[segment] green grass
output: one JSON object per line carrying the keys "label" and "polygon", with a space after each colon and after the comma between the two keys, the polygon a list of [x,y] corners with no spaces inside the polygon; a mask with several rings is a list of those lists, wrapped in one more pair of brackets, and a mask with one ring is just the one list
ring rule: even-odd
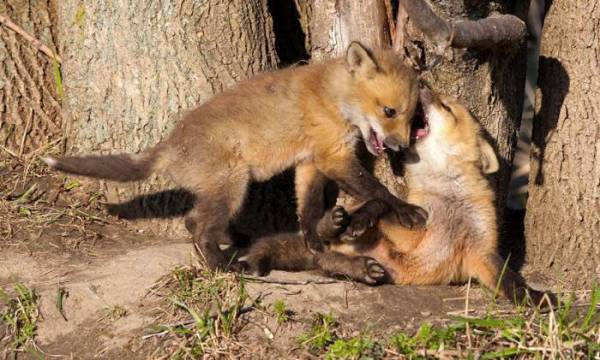
{"label": "green grass", "polygon": [[175,338],[179,345],[170,354],[172,359],[192,359],[218,353],[221,345],[232,339],[242,325],[240,321],[240,314],[247,309],[249,299],[243,277],[238,278],[235,274],[209,271],[203,264],[195,267],[177,267],[157,284],[157,288],[167,288],[164,298],[166,302],[165,306],[170,314],[168,321],[176,325],[158,325],[155,330],[159,332],[167,332]]}
{"label": "green grass", "polygon": [[336,340],[335,327],[338,325],[331,314],[325,315],[318,313],[313,320],[313,324],[309,331],[301,335],[298,340],[301,345],[308,348],[311,351],[316,352],[324,350]]}
{"label": "green grass", "polygon": [[[348,329],[331,314],[316,314],[308,324],[304,323],[300,313],[290,328],[303,325],[306,329],[297,339],[298,351],[310,353],[314,357],[328,359],[390,359],[394,358],[415,359],[553,359],[557,358],[574,359],[594,359],[600,357],[600,315],[598,308],[600,301],[600,286],[596,288],[583,298],[564,294],[558,308],[543,311],[526,307],[513,307],[508,309],[490,306],[478,316],[454,316],[444,319],[438,319],[435,324],[423,323],[414,331],[402,331],[384,334],[365,333],[359,329]],[[218,356],[225,354],[234,356],[269,345],[260,341],[247,348],[243,338],[237,337],[245,323],[242,309],[257,309],[252,314],[258,313],[276,320],[278,324],[291,322],[289,306],[284,300],[277,300],[266,307],[249,301],[243,277],[225,273],[212,272],[201,266],[174,269],[158,286],[168,290],[164,295],[170,317],[167,325],[161,325],[157,330],[174,337],[178,345],[169,349],[167,355],[174,359],[187,359]],[[360,330],[360,335],[347,336],[347,330]]]}
{"label": "green grass", "polygon": [[39,314],[37,303],[38,298],[35,291],[16,281],[13,285],[14,294],[11,296],[8,291],[0,288],[0,302],[3,306],[0,310],[0,319],[6,328],[6,335],[4,339],[0,339],[0,345],[8,350],[12,352],[24,349],[31,351],[35,351],[36,346],[34,340],[36,333]]}
{"label": "green grass", "polygon": [[282,300],[277,300],[272,303],[273,314],[274,313],[276,321],[280,324],[286,323],[286,322],[290,321],[290,317],[293,315],[292,311],[288,309],[286,303]]}
{"label": "green grass", "polygon": [[588,304],[576,306],[572,295],[564,296],[560,306],[543,313],[536,309],[520,307],[508,312],[494,311],[480,317],[452,317],[442,325],[422,324],[416,332],[410,333],[399,331],[381,340],[374,340],[360,336],[356,337],[343,337],[338,335],[337,324],[331,315],[319,315],[309,331],[301,336],[300,343],[315,355],[330,359],[372,359],[401,357],[411,359],[451,358],[496,359],[516,358],[521,359],[550,359],[559,358],[594,359],[600,357],[600,313],[597,308],[600,301],[600,286],[591,292]]}
{"label": "green grass", "polygon": [[382,356],[382,347],[376,342],[370,339],[357,337],[348,340],[342,339],[336,340],[331,346],[325,355],[325,359],[329,360],[338,359],[374,359]]}

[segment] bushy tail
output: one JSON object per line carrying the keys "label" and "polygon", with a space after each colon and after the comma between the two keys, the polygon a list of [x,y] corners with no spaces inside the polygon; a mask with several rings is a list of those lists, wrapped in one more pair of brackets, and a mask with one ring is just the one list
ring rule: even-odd
{"label": "bushy tail", "polygon": [[142,180],[147,178],[154,172],[158,157],[157,151],[152,149],[141,154],[121,154],[100,156],[96,155],[67,157],[59,158],[49,157],[42,159],[52,168],[67,173],[123,182]]}
{"label": "bushy tail", "polygon": [[475,256],[470,259],[469,264],[471,274],[475,276],[483,285],[493,291],[498,289],[500,293],[509,300],[518,305],[525,304],[531,301],[532,305],[540,307],[554,306],[558,303],[555,295],[550,292],[539,291],[529,287],[523,277],[506,266],[501,257],[495,254],[493,255],[479,257]]}

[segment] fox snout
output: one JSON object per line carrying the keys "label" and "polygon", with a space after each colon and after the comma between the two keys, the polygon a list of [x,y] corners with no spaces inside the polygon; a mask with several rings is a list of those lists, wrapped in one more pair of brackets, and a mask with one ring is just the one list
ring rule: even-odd
{"label": "fox snout", "polygon": [[409,147],[410,143],[408,138],[404,137],[399,137],[391,135],[389,136],[388,136],[384,139],[384,143],[386,147],[393,150],[394,151],[398,151],[401,149],[405,149]]}

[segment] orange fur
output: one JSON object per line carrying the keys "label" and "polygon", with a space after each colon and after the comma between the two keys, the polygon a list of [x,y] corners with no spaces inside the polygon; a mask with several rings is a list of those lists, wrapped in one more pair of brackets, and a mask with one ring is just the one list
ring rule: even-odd
{"label": "orange fur", "polygon": [[426,230],[405,229],[392,219],[383,218],[374,230],[380,237],[373,246],[362,249],[359,245],[362,240],[357,240],[357,245],[334,245],[331,249],[350,255],[362,255],[371,256],[387,269],[394,283],[405,285],[447,284],[466,281],[470,276],[477,278],[484,286],[493,289],[498,285],[502,294],[511,300],[522,302],[528,292],[538,304],[543,294],[529,288],[519,275],[509,269],[501,276],[504,263],[498,254],[497,246],[498,236],[494,203],[494,194],[483,174],[497,171],[498,162],[490,145],[483,139],[479,125],[464,106],[452,98],[433,95],[426,88],[421,96],[429,128],[429,134],[415,143],[414,149],[419,159],[415,162],[406,164],[406,174],[408,182],[408,201],[426,209],[430,215]]}

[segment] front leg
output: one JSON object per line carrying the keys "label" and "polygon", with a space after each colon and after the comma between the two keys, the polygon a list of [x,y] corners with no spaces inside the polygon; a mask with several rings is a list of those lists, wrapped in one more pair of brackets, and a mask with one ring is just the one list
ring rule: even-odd
{"label": "front leg", "polygon": [[339,237],[347,228],[350,222],[350,217],[346,211],[342,206],[334,206],[331,210],[326,212],[323,217],[319,221],[317,227],[317,233],[321,241],[331,244],[339,242]]}
{"label": "front leg", "polygon": [[325,213],[325,186],[328,180],[311,162],[297,166],[296,171],[295,185],[300,228],[306,245],[312,252],[321,252],[325,249],[323,242],[319,236],[317,230],[317,225]]}
{"label": "front leg", "polygon": [[361,165],[355,157],[341,156],[335,159],[325,158],[321,161],[317,160],[316,164],[319,170],[329,178],[337,182],[340,187],[350,195],[360,200],[366,201],[376,199],[380,200],[387,204],[395,213],[399,223],[405,227],[409,228],[418,227],[423,227],[427,219],[427,215],[426,211],[417,206],[409,204],[399,199],[389,192],[389,190]]}
{"label": "front leg", "polygon": [[374,199],[367,202],[358,209],[354,211],[350,217],[349,223],[345,230],[340,234],[340,241],[348,243],[354,243],[369,229],[374,227],[378,222],[381,216],[382,216],[390,210],[389,205],[383,201],[378,199]]}

